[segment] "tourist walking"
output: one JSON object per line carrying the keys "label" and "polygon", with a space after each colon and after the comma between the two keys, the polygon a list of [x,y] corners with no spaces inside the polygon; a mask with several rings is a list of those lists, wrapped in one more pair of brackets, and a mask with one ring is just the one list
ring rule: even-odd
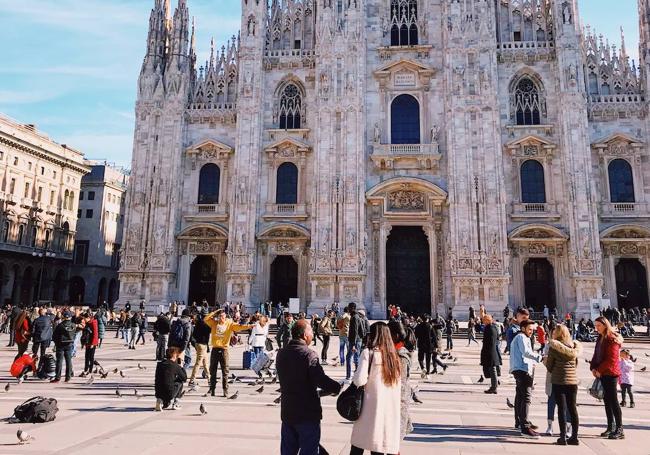
{"label": "tourist walking", "polygon": [[322,338],[323,346],[321,352],[321,363],[326,365],[330,339],[333,333],[332,326],[334,316],[334,311],[330,310],[325,313],[325,314],[320,323],[318,329]]}
{"label": "tourist walking", "polygon": [[[422,378],[426,378],[431,372],[431,360],[433,348],[433,342],[435,335],[430,324],[430,316],[425,314],[421,318],[421,322],[415,327],[414,332],[417,341],[418,361],[421,371]],[[389,323],[390,328],[394,327],[390,324]]]}
{"label": "tourist walking", "polygon": [[454,326],[454,322],[451,316],[447,319],[445,329],[447,344],[446,350],[450,352],[453,350],[453,340]]}
{"label": "tourist walking", "polygon": [[93,370],[96,348],[99,343],[99,339],[98,324],[92,313],[87,313],[84,318],[85,322],[81,337],[81,343],[85,348],[85,357],[83,374],[91,374]]}
{"label": "tourist walking", "polygon": [[97,320],[98,332],[98,348],[101,348],[103,340],[105,336],[106,327],[107,323],[107,315],[106,310],[102,307],[95,315],[95,319]]}
{"label": "tourist walking", "polygon": [[255,357],[259,356],[265,349],[267,339],[269,335],[269,331],[268,316],[262,315],[255,324],[253,328],[249,337],[249,343],[253,350]]}
{"label": "tourist walking", "polygon": [[368,346],[361,354],[359,364],[352,382],[358,387],[364,387],[364,401],[359,418],[354,422],[351,439],[351,446],[350,455],[362,455],[364,450],[379,454],[398,454],[400,450],[401,365],[400,359],[392,339],[388,326],[382,322],[376,322],[371,326]]}
{"label": "tourist walking", "polygon": [[211,328],[205,323],[204,319],[208,313],[206,308],[203,308],[196,319],[192,333],[192,337],[196,353],[196,359],[189,380],[188,386],[191,388],[196,386],[195,379],[201,365],[208,378],[208,385],[210,380],[207,349],[211,333]]}
{"label": "tourist walking", "polygon": [[145,311],[140,311],[138,318],[138,334],[137,339],[135,345],[142,339],[142,345],[146,344],[145,343],[145,336],[148,330],[148,321]]}
{"label": "tourist walking", "polygon": [[[579,425],[579,419],[576,402],[579,381],[577,373],[578,360],[581,350],[580,343],[573,341],[567,326],[559,325],[554,329],[549,346],[548,355],[544,362],[546,368],[551,375],[552,393],[557,405],[560,436],[557,441],[557,445],[579,445],[578,435]],[[570,414],[571,426],[571,435],[567,440],[566,413]]]}
{"label": "tourist walking", "polygon": [[241,324],[235,323],[232,319],[228,318],[223,310],[218,310],[205,316],[204,321],[211,329],[210,343],[212,348],[210,360],[210,384],[209,393],[215,397],[215,393],[217,378],[217,369],[221,366],[222,376],[223,397],[228,397],[229,354],[228,350],[231,338],[234,334],[240,331],[252,329],[255,325]]}
{"label": "tourist walking", "polygon": [[350,322],[350,315],[346,306],[343,310],[343,314],[337,320],[337,327],[339,334],[339,355],[340,365],[344,366],[347,353],[350,349],[348,338]]}
{"label": "tourist walking", "polygon": [[141,317],[139,313],[135,312],[130,319],[130,332],[129,345],[129,349],[135,350],[138,336],[140,329],[140,325]]}
{"label": "tourist walking", "polygon": [[484,325],[483,338],[483,342],[480,355],[480,364],[483,370],[483,376],[490,379],[490,387],[483,393],[490,394],[497,394],[498,382],[497,374],[502,362],[501,355],[498,346],[498,330],[491,315],[485,314],[482,321]]}
{"label": "tourist walking", "polygon": [[590,363],[590,368],[594,377],[600,379],[603,389],[603,398],[607,420],[607,428],[600,436],[611,439],[625,439],[624,435],[621,408],[618,401],[617,389],[618,379],[621,373],[619,362],[620,358],[620,350],[624,339],[615,331],[607,318],[600,316],[594,322],[595,328],[599,335],[596,344],[593,356]]}
{"label": "tourist walking", "polygon": [[362,317],[358,314],[355,301],[348,304],[348,311],[350,315],[350,322],[348,334],[348,342],[349,348],[346,357],[346,381],[351,380],[352,370],[352,364],[354,362],[355,372],[358,367],[360,353],[362,349],[363,341],[367,334],[365,324]]}
{"label": "tourist walking", "polygon": [[477,345],[479,344],[476,338],[475,328],[476,324],[475,320],[471,317],[468,322],[468,347],[470,346],[472,341],[476,343]]}
{"label": "tourist walking", "polygon": [[630,351],[627,349],[621,349],[620,354],[619,367],[621,371],[621,375],[619,380],[621,391],[622,400],[620,404],[622,408],[626,406],[626,392],[629,396],[630,402],[630,408],[634,408],[635,406],[634,398],[632,389],[634,384],[634,363]]}
{"label": "tourist walking", "polygon": [[534,368],[535,364],[541,362],[542,356],[535,352],[532,347],[530,338],[535,328],[535,322],[526,320],[520,323],[520,332],[514,337],[510,346],[510,373],[514,376],[516,383],[516,393],[514,406],[515,418],[515,426],[520,430],[523,437],[534,438],[540,437],[535,430],[537,427],[530,422],[528,418],[532,395]]}
{"label": "tourist walking", "polygon": [[317,455],[324,452],[320,449],[322,411],[319,394],[320,388],[320,395],[338,395],[341,388],[340,384],[326,375],[318,360],[318,355],[309,347],[313,339],[313,332],[308,322],[303,319],[296,322],[292,328],[292,340],[278,352],[276,362],[277,370],[281,391],[281,455]]}

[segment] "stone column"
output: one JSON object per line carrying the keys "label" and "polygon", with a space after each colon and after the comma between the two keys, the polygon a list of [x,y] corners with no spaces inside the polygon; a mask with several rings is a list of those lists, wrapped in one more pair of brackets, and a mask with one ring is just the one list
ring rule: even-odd
{"label": "stone column", "polygon": [[180,256],[179,285],[179,299],[182,300],[187,301],[189,293],[189,289],[190,271],[191,265],[196,256],[187,253]]}

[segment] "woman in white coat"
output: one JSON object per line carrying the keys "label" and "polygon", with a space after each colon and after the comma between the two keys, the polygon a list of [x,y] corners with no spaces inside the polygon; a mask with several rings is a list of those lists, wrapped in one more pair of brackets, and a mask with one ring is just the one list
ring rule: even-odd
{"label": "woman in white coat", "polygon": [[249,344],[253,349],[255,357],[263,352],[265,348],[266,339],[268,338],[269,330],[268,318],[263,315],[259,319],[253,328],[250,335],[249,340]]}
{"label": "woman in white coat", "polygon": [[388,327],[384,322],[377,322],[371,326],[368,347],[362,353],[358,367],[353,378],[353,383],[358,387],[365,386],[363,407],[359,419],[354,422],[351,440],[351,448],[350,455],[362,455],[365,449],[373,455],[385,454],[390,455],[398,454],[400,445],[401,363]]}

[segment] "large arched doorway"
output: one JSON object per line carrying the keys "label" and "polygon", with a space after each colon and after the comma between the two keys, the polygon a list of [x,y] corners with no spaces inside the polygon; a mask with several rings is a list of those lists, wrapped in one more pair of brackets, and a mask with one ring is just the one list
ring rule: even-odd
{"label": "large arched doorway", "polygon": [[111,279],[109,283],[108,294],[108,307],[112,309],[115,301],[118,299],[119,295],[119,289],[118,282],[115,278]]}
{"label": "large arched doorway", "polygon": [[410,314],[431,314],[432,305],[431,300],[431,286],[429,242],[421,226],[394,226],[388,237],[386,247],[386,305],[398,305],[402,310]]}
{"label": "large arched doorway", "polygon": [[273,303],[288,303],[290,298],[298,298],[298,265],[292,256],[277,256],[271,264],[270,283],[270,298]]}
{"label": "large arched doorway", "polygon": [[215,259],[211,256],[198,256],[192,263],[190,267],[190,277],[189,284],[188,303],[196,302],[199,306],[205,298],[210,306],[214,305],[216,301],[217,266]]}
{"label": "large arched doorway", "polygon": [[69,304],[76,305],[83,304],[85,300],[85,281],[80,276],[76,276],[71,278],[69,288]]}
{"label": "large arched doorway", "polygon": [[545,304],[550,309],[556,308],[556,300],[554,276],[554,269],[550,262],[545,258],[530,258],[524,266],[525,305],[529,308],[533,308],[534,311],[539,312],[543,311]]}
{"label": "large arched doorway", "polygon": [[647,308],[649,304],[648,299],[648,291],[646,269],[637,259],[622,258],[615,267],[616,289],[618,297],[618,307],[629,309],[636,307]]}
{"label": "large arched doorway", "polygon": [[33,304],[32,299],[34,284],[33,270],[32,267],[27,267],[24,272],[21,284],[20,299],[20,303],[27,305]]}
{"label": "large arched doorway", "polygon": [[106,293],[107,283],[105,278],[101,278],[99,282],[98,287],[96,305],[98,307],[103,304],[106,300]]}

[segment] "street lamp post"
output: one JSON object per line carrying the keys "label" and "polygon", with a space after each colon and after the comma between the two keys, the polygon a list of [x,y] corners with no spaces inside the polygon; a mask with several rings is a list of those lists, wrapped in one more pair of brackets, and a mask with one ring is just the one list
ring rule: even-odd
{"label": "street lamp post", "polygon": [[32,254],[33,257],[39,257],[42,259],[39,280],[39,284],[38,288],[36,301],[39,302],[40,300],[43,282],[44,268],[45,259],[49,257],[53,258],[57,255],[52,251],[48,251],[48,242],[46,241],[45,245],[40,252],[33,251]]}

